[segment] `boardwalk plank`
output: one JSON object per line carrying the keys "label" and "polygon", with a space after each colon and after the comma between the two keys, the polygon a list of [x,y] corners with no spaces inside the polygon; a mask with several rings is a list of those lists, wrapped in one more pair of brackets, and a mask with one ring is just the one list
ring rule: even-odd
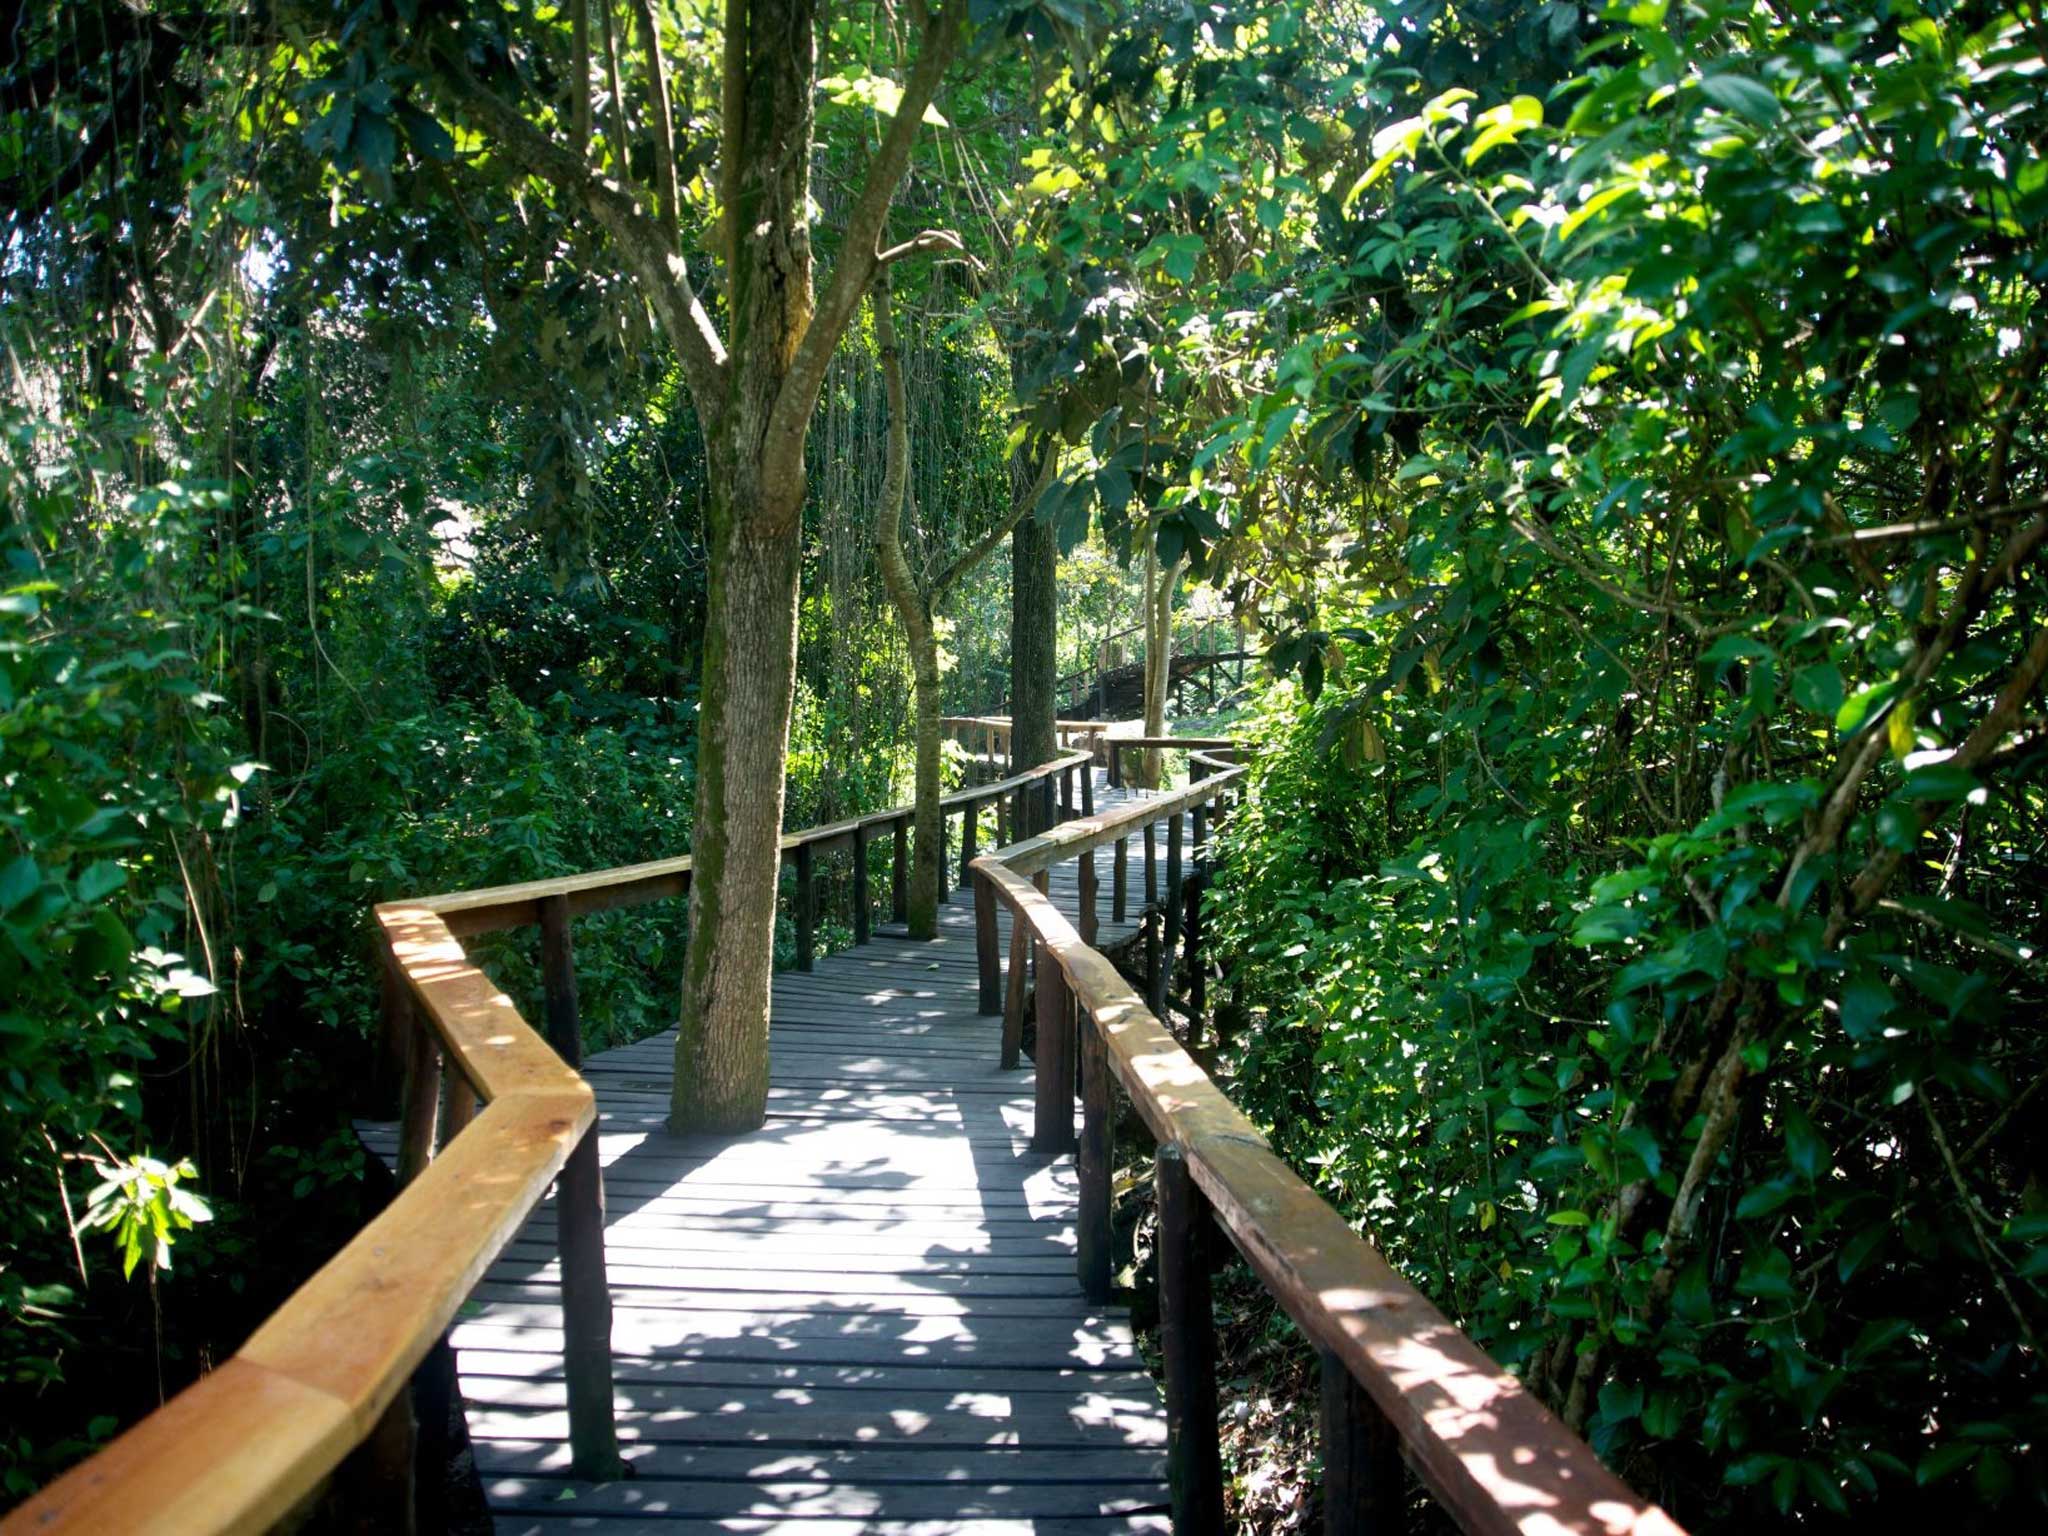
{"label": "boardwalk plank", "polygon": [[[512,1536],[697,1532],[807,1536],[1094,1536],[1165,1529],[1164,1412],[1122,1313],[1086,1303],[1074,1279],[1076,1180],[1071,1161],[1031,1154],[1032,1072],[998,1070],[999,1021],[979,1017],[972,906],[964,890],[942,907],[940,939],[916,944],[883,927],[869,944],[774,979],[769,1124],[745,1138],[673,1137],[665,1130],[674,1030],[589,1057],[583,1070],[599,1096],[619,1436],[634,1477],[597,1486],[570,1477],[553,1200],[542,1204],[480,1283],[452,1333],[480,1471],[499,1531]],[[389,1160],[397,1149],[390,1127],[363,1126],[364,1146]],[[1053,875],[1052,895],[1072,912],[1079,898],[1073,869]],[[1098,804],[1117,800],[1098,780]]]}

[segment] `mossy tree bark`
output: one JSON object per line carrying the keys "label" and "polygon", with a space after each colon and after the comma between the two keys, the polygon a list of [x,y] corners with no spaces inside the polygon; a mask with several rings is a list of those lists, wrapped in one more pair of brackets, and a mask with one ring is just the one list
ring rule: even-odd
{"label": "mossy tree bark", "polygon": [[650,200],[595,171],[586,156],[537,127],[475,76],[456,49],[439,62],[451,102],[483,132],[493,154],[582,209],[650,303],[676,354],[705,435],[713,485],[704,673],[701,688],[690,959],[683,989],[670,1122],[675,1131],[743,1132],[765,1120],[770,976],[795,648],[806,437],[833,353],[879,270],[913,253],[960,247],[957,238],[933,230],[885,251],[879,244],[921,120],[961,39],[965,0],[918,7],[919,45],[894,114],[840,228],[840,250],[821,296],[813,288],[810,218],[817,0],[729,0],[725,12],[720,237],[728,331],[723,339],[691,283],[679,246],[670,176],[676,160],[657,30],[642,29],[657,102],[656,193]]}

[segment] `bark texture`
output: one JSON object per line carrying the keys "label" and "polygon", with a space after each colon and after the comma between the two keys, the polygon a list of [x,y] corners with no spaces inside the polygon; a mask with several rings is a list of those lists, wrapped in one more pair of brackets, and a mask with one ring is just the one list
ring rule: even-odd
{"label": "bark texture", "polygon": [[[1047,762],[1056,752],[1055,712],[1057,601],[1056,573],[1057,551],[1055,529],[1039,519],[1031,518],[1017,524],[1012,545],[1011,701],[1012,747],[1015,771]],[[1043,813],[1033,799],[1030,815],[1039,818]],[[1033,833],[1043,829],[1034,822],[1023,831]]]}

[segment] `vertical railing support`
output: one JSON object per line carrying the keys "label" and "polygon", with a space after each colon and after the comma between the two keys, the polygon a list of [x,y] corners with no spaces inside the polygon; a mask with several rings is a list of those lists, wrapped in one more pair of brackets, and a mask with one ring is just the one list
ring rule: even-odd
{"label": "vertical railing support", "polygon": [[[562,1274],[565,1370],[572,1469],[577,1476],[598,1482],[615,1478],[621,1469],[613,1415],[611,1308],[604,1249],[604,1197],[597,1125],[593,1123],[571,1151],[556,1185],[557,1242]],[[540,909],[542,963],[548,1042],[572,1069],[583,1059],[580,1013],[566,896],[545,898]]]}
{"label": "vertical railing support", "polygon": [[1122,790],[1123,786],[1120,743],[1114,738],[1105,738],[1105,745],[1107,761],[1109,787],[1114,790]]}
{"label": "vertical railing support", "polygon": [[1405,1530],[1405,1477],[1397,1433],[1337,1356],[1321,1351],[1321,1424],[1325,1531],[1328,1536],[1395,1536]]}
{"label": "vertical railing support", "polygon": [[891,900],[892,922],[907,923],[908,835],[907,818],[900,818],[893,823],[891,882],[892,886]]}
{"label": "vertical railing support", "polygon": [[853,932],[855,945],[865,945],[870,939],[870,907],[871,903],[868,864],[869,831],[864,823],[856,823],[852,833],[853,847]]}
{"label": "vertical railing support", "polygon": [[1073,1043],[1072,1003],[1063,970],[1042,940],[1034,943],[1036,1038],[1034,1051],[1035,1111],[1031,1150],[1055,1155],[1073,1150],[1076,1144],[1073,1109],[1075,1074]]}
{"label": "vertical railing support", "polygon": [[1121,837],[1114,842],[1112,860],[1112,920],[1120,925],[1127,919],[1127,907],[1129,838]]}
{"label": "vertical railing support", "polygon": [[1099,1303],[1108,1301],[1111,1291],[1112,1085],[1107,1046],[1098,1022],[1084,1010],[1076,1010],[1083,1111],[1077,1162],[1079,1205],[1077,1220],[1077,1265],[1079,1282],[1087,1299]]}
{"label": "vertical railing support", "polygon": [[1094,946],[1098,931],[1098,883],[1095,856],[1093,849],[1080,853],[1078,860],[1078,931],[1083,943]]}
{"label": "vertical railing support", "polygon": [[816,900],[814,851],[810,842],[797,843],[794,852],[795,876],[795,913],[794,917],[797,969],[806,972],[812,971],[814,965]]}
{"label": "vertical railing support", "polygon": [[1143,905],[1150,907],[1158,902],[1158,854],[1156,830],[1156,823],[1148,822],[1143,831],[1144,865],[1144,890]]}
{"label": "vertical railing support", "polygon": [[1027,957],[1029,950],[1029,925],[1014,908],[1011,914],[1012,929],[1003,1008],[1000,1065],[1003,1070],[1013,1070],[1020,1065],[1023,1020],[1027,977]]}
{"label": "vertical railing support", "polygon": [[1095,813],[1095,799],[1093,779],[1094,771],[1092,756],[1081,768],[1081,808],[1083,816],[1092,817]]}
{"label": "vertical railing support", "polygon": [[1159,915],[1155,909],[1148,909],[1143,916],[1144,949],[1147,983],[1147,1004],[1155,1015],[1164,1014],[1167,979],[1161,956],[1161,946],[1159,940]]}
{"label": "vertical railing support", "polygon": [[1183,818],[1177,811],[1168,818],[1166,877],[1166,886],[1163,897],[1164,921],[1164,947],[1170,963],[1176,952],[1181,930],[1181,918],[1184,895],[1182,887]]}
{"label": "vertical railing support", "polygon": [[979,805],[969,803],[963,810],[963,828],[960,855],[958,884],[965,885],[969,883],[971,866],[978,853],[978,839]]}
{"label": "vertical railing support", "polygon": [[409,995],[404,999],[409,1032],[408,1060],[401,1125],[398,1183],[403,1189],[430,1164],[436,1147],[442,1083],[442,1050],[433,1031],[414,1016]]}
{"label": "vertical railing support", "polygon": [[1061,770],[1058,776],[1059,788],[1059,798],[1058,821],[1063,822],[1073,819],[1076,811],[1076,800],[1074,778],[1075,769],[1070,766]]}
{"label": "vertical railing support", "polygon": [[978,977],[978,1012],[985,1016],[995,1015],[1002,1010],[1002,980],[1000,958],[997,897],[992,879],[976,873],[973,877]]}
{"label": "vertical railing support", "polygon": [[1180,1536],[1219,1536],[1224,1529],[1214,1326],[1207,1253],[1210,1217],[1205,1198],[1195,1184],[1181,1147],[1170,1143],[1159,1148],[1155,1168],[1159,1232],[1159,1282],[1173,1532]]}

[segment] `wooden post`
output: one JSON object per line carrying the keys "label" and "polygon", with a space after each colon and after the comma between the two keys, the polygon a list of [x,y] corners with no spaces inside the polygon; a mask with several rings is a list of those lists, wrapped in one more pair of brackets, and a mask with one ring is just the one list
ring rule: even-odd
{"label": "wooden post", "polygon": [[1093,780],[1094,767],[1091,755],[1090,761],[1081,767],[1081,778],[1082,814],[1087,817],[1093,817],[1095,813],[1095,798]]}
{"label": "wooden post", "polygon": [[1059,812],[1058,819],[1062,822],[1073,819],[1076,809],[1076,802],[1074,778],[1075,769],[1071,766],[1061,770],[1059,777]]}
{"label": "wooden post", "polygon": [[997,898],[992,880],[978,873],[973,880],[976,923],[976,941],[979,989],[978,1012],[986,1017],[1002,1011],[1001,976]]}
{"label": "wooden post", "polygon": [[996,833],[996,847],[1004,847],[1013,841],[1009,828],[1009,796],[1005,794],[997,797],[995,801]]}
{"label": "wooden post", "polygon": [[1174,1536],[1220,1536],[1224,1529],[1214,1327],[1206,1247],[1210,1214],[1178,1144],[1160,1146],[1156,1160],[1161,1326],[1169,1441],[1169,1473]]}
{"label": "wooden post", "polygon": [[1079,901],[1079,915],[1078,930],[1083,943],[1093,946],[1098,932],[1098,884],[1094,850],[1089,850],[1080,854],[1078,862]]}
{"label": "wooden post", "polygon": [[964,885],[969,882],[971,866],[978,853],[978,836],[979,804],[969,803],[963,810],[963,829],[960,856],[960,867],[959,884]]}
{"label": "wooden post", "polygon": [[426,1168],[434,1156],[441,1095],[442,1054],[439,1042],[431,1029],[416,1019],[412,1025],[401,1127],[398,1182],[401,1189]]}
{"label": "wooden post", "polygon": [[807,842],[800,842],[794,850],[796,888],[795,895],[795,935],[797,968],[807,973],[813,969],[815,945],[815,876],[813,847]]}
{"label": "wooden post", "polygon": [[1334,1353],[1321,1351],[1321,1423],[1325,1528],[1327,1536],[1392,1536],[1406,1529],[1403,1467],[1398,1437],[1392,1426]]}
{"label": "wooden post", "polygon": [[1207,806],[1203,803],[1197,803],[1190,809],[1191,829],[1189,853],[1191,860],[1199,865],[1205,857],[1208,833],[1207,818]]}
{"label": "wooden post", "polygon": [[1042,832],[1049,830],[1058,824],[1061,819],[1056,802],[1056,784],[1052,777],[1041,779],[1043,804],[1042,820],[1037,829]]}
{"label": "wooden post", "polygon": [[1177,811],[1168,818],[1166,885],[1163,900],[1165,929],[1164,946],[1170,959],[1174,954],[1180,934],[1183,897],[1182,882],[1183,819]]}
{"label": "wooden post", "polygon": [[892,922],[907,923],[908,829],[907,818],[900,818],[893,824],[892,877]]}
{"label": "wooden post", "polygon": [[387,1111],[394,1106],[402,1114],[406,1082],[412,1056],[415,1021],[413,1000],[394,953],[381,941],[378,947],[380,963],[380,1038],[381,1050],[377,1103]]}
{"label": "wooden post", "polygon": [[1144,947],[1146,966],[1148,1006],[1155,1015],[1164,1015],[1166,989],[1166,968],[1161,964],[1161,947],[1159,937],[1159,915],[1155,909],[1148,909],[1143,916]]}
{"label": "wooden post", "polygon": [[1128,837],[1120,837],[1114,842],[1112,865],[1112,919],[1119,924],[1126,922],[1127,910],[1128,863],[1129,843]]}
{"label": "wooden post", "polygon": [[1189,1011],[1188,1041],[1191,1046],[1199,1040],[1206,1012],[1206,962],[1201,953],[1201,906],[1206,877],[1199,867],[1186,886],[1183,931],[1185,939],[1185,958],[1189,973]]}
{"label": "wooden post", "polygon": [[1144,850],[1144,905],[1150,907],[1158,901],[1158,854],[1156,832],[1156,823],[1148,822],[1144,828],[1143,836]]}
{"label": "wooden post", "polygon": [[1105,738],[1108,774],[1108,782],[1111,789],[1120,791],[1123,787],[1121,768],[1121,750],[1119,741],[1114,738]]}
{"label": "wooden post", "polygon": [[453,1140],[472,1120],[478,1103],[475,1088],[458,1069],[446,1074],[445,1099],[442,1111],[441,1144],[445,1145]]}
{"label": "wooden post", "polygon": [[1003,1070],[1013,1070],[1020,1064],[1029,936],[1029,926],[1020,914],[1013,910],[1009,961],[1003,1007],[1000,1065]]}
{"label": "wooden post", "polygon": [[865,945],[870,939],[870,898],[868,863],[868,830],[864,823],[856,823],[853,832],[853,931],[855,945]]}
{"label": "wooden post", "polygon": [[1106,1042],[1094,1018],[1079,1009],[1077,1023],[1082,1091],[1083,1123],[1077,1158],[1079,1205],[1077,1224],[1077,1261],[1079,1281],[1088,1300],[1106,1303],[1111,1293],[1112,1084]]}
{"label": "wooden post", "polygon": [[[604,1197],[597,1126],[593,1124],[572,1150],[555,1187],[557,1239],[562,1275],[565,1371],[572,1466],[575,1475],[597,1482],[617,1477],[620,1466],[614,1421],[611,1346],[611,1306],[604,1250]],[[570,1067],[580,1067],[582,1052],[580,1015],[567,897],[554,895],[541,902],[542,962],[548,1042]]]}
{"label": "wooden post", "polygon": [[1073,1108],[1075,1073],[1073,1050],[1072,1004],[1063,971],[1042,941],[1034,944],[1036,1043],[1034,1052],[1035,1112],[1031,1151],[1057,1155],[1074,1149],[1076,1144]]}

